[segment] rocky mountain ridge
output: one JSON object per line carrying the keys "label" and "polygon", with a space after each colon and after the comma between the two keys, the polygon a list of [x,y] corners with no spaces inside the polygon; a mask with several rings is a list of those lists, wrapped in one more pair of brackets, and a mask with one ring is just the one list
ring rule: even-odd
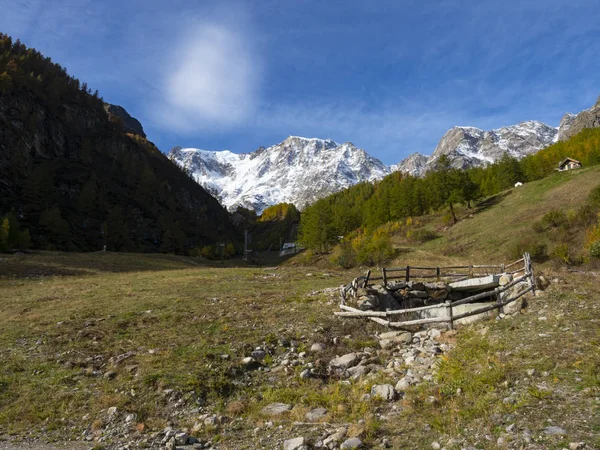
{"label": "rocky mountain ridge", "polygon": [[261,212],[266,207],[283,202],[293,203],[301,208],[325,196],[364,181],[375,181],[391,173],[391,169],[379,160],[371,156],[365,151],[356,147],[350,142],[339,144],[329,139],[305,138],[292,135],[281,143],[268,148],[260,148],[252,153],[236,154],[229,151],[209,151],[191,148],[174,147],[168,154],[169,158],[189,173],[195,180],[216,197],[231,211],[240,206]]}
{"label": "rocky mountain ridge", "polygon": [[363,181],[376,181],[396,170],[419,178],[434,167],[440,155],[448,155],[454,167],[463,169],[488,165],[496,161],[506,154],[519,159],[536,152],[556,142],[565,140],[578,133],[584,128],[600,127],[600,99],[593,107],[576,115],[569,113],[564,115],[558,128],[536,121],[527,121],[517,124],[487,131],[475,127],[461,126],[453,127],[444,134],[430,157],[416,152],[394,165],[388,166],[350,143],[339,144],[329,139],[305,138],[292,136],[281,143],[268,148],[262,147],[252,153],[238,154],[227,151],[209,151],[192,148],[174,147],[169,154],[169,158],[190,173],[193,178],[231,210],[239,206],[262,211],[265,207],[282,202],[293,203],[301,208],[323,197]]}

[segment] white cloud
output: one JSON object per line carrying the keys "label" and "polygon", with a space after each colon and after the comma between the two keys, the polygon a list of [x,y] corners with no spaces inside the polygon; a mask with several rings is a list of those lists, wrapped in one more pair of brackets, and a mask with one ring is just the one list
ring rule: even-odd
{"label": "white cloud", "polygon": [[187,132],[205,129],[227,129],[240,124],[251,115],[255,108],[257,101],[260,78],[260,65],[258,56],[253,50],[250,37],[231,26],[203,23],[197,23],[181,36],[166,68],[161,93],[162,99],[159,108],[160,121],[181,132]]}

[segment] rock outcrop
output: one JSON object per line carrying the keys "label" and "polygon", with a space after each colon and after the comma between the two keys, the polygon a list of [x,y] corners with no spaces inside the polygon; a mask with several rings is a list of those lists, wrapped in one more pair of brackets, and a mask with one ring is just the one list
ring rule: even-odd
{"label": "rock outcrop", "polygon": [[568,113],[564,115],[559,127],[558,140],[563,141],[567,140],[581,131],[586,128],[596,128],[600,127],[600,96],[595,105],[589,109],[582,111],[576,115]]}
{"label": "rock outcrop", "polygon": [[122,123],[123,129],[126,133],[133,133],[145,138],[146,135],[140,122],[129,114],[124,108],[120,106],[107,103],[104,103],[104,108],[110,119],[117,118]]}

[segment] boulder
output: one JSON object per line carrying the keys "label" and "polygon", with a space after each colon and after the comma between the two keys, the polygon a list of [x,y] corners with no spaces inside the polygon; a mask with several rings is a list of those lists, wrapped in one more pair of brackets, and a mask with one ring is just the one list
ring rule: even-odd
{"label": "boulder", "polygon": [[375,310],[379,308],[380,304],[379,296],[375,295],[363,295],[358,298],[357,303],[357,308],[363,311],[371,310]]}
{"label": "boulder", "polygon": [[262,409],[262,413],[269,416],[277,416],[285,413],[291,410],[292,408],[291,404],[277,403],[273,403],[268,405]]}
{"label": "boulder", "polygon": [[396,392],[394,388],[391,384],[382,384],[380,385],[373,385],[371,389],[371,395],[372,397],[381,399],[386,401],[390,401],[394,400],[396,396]]}
{"label": "boulder", "polygon": [[306,413],[305,418],[308,422],[314,422],[318,421],[323,418],[327,415],[327,409],[320,407],[322,408],[316,408]]}
{"label": "boulder", "polygon": [[298,450],[304,447],[305,441],[304,437],[298,437],[284,441],[283,445],[283,449],[286,450]]}
{"label": "boulder", "polygon": [[341,446],[340,445],[340,449],[356,449],[360,448],[363,444],[361,440],[356,437],[352,437],[354,438],[350,438],[343,442]]}
{"label": "boulder", "polygon": [[355,353],[350,353],[339,357],[332,359],[329,364],[331,368],[346,369],[355,366],[359,361],[359,356]]}
{"label": "boulder", "polygon": [[411,342],[412,337],[410,332],[398,331],[391,332],[383,333],[379,336],[379,343],[382,349],[390,348],[400,344],[407,343]]}

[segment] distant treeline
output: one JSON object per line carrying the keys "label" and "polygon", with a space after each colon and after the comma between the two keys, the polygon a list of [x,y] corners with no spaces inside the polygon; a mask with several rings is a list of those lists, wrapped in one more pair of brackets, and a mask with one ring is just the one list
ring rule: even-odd
{"label": "distant treeline", "polygon": [[486,167],[463,170],[452,168],[450,160],[444,155],[436,161],[434,170],[419,178],[396,172],[375,183],[361,183],[320,200],[305,209],[301,218],[299,239],[304,246],[318,252],[329,251],[342,237],[359,228],[373,229],[388,222],[422,215],[447,207],[451,221],[457,222],[453,206],[462,203],[470,207],[473,201],[496,194],[512,186],[517,182],[528,182],[543,178],[554,171],[560,161],[569,156],[581,161],[584,167],[600,163],[600,129],[586,129],[566,142],[557,143],[519,161],[507,154],[497,162]]}

